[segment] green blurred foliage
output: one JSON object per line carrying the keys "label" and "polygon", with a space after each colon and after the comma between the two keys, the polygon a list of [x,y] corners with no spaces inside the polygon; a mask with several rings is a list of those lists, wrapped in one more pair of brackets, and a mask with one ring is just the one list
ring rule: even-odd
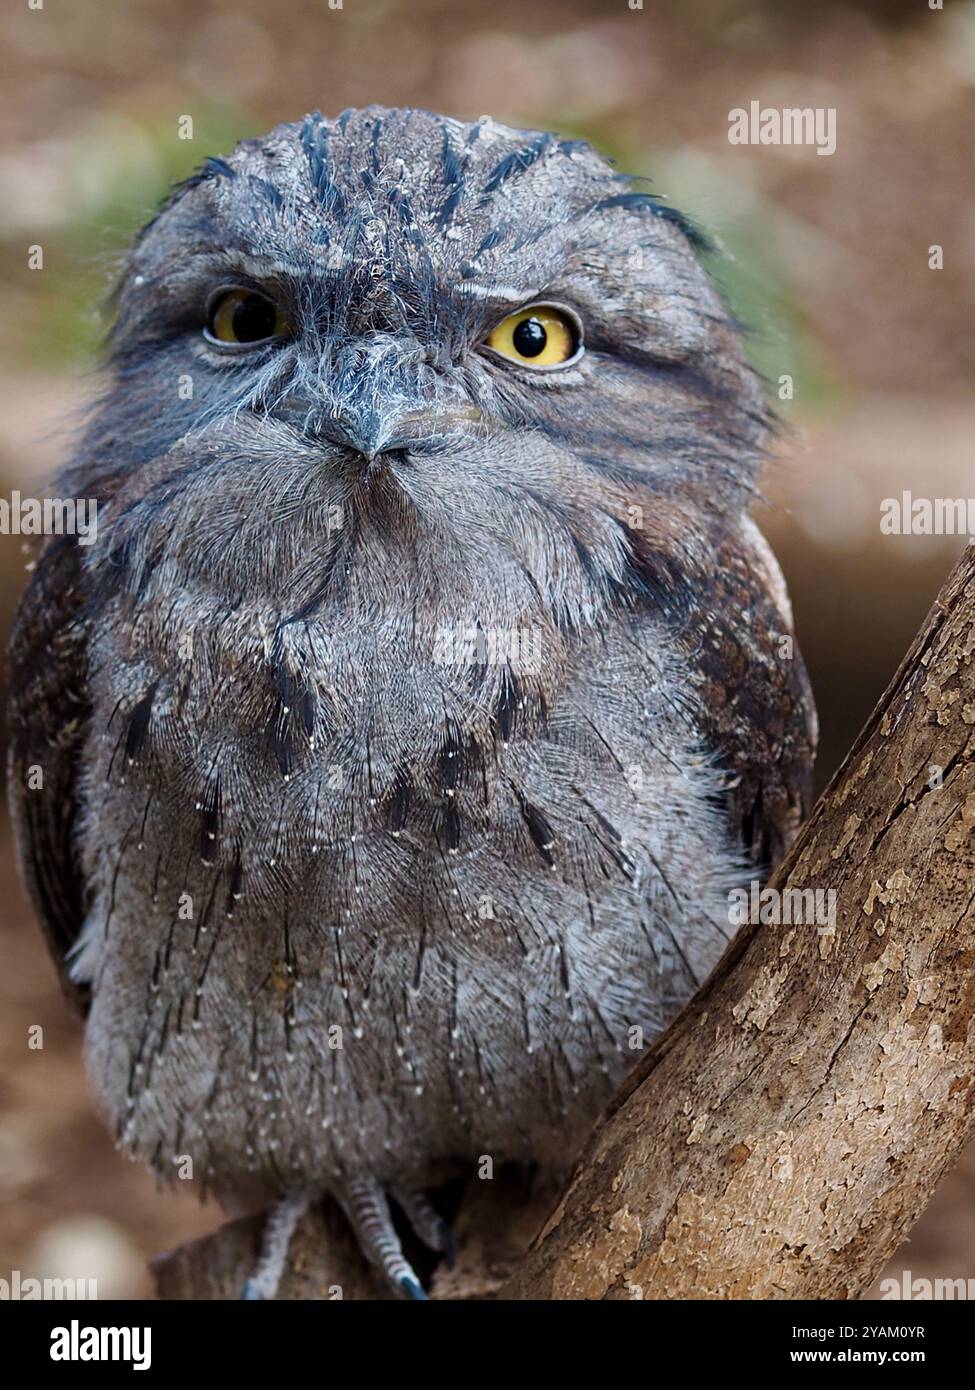
{"label": "green blurred foliage", "polygon": [[[139,228],[152,216],[173,184],[189,176],[209,154],[230,151],[238,140],[259,132],[260,123],[227,104],[205,103],[196,94],[170,106],[165,115],[158,111],[128,112],[124,120],[103,120],[78,132],[68,166],[69,187],[64,191],[65,202],[78,212],[43,236],[45,271],[32,280],[32,316],[24,331],[31,366],[39,370],[88,365],[97,354],[105,331],[103,307],[112,287],[120,257]],[[193,139],[181,139],[171,110],[193,112]],[[22,255],[22,237],[9,238],[5,252]]]}

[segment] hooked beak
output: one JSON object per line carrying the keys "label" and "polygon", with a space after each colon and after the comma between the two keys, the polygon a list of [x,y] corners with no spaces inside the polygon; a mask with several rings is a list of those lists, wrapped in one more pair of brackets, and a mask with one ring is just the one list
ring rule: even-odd
{"label": "hooked beak", "polygon": [[371,410],[355,414],[327,417],[318,423],[317,433],[330,442],[359,454],[363,459],[370,463],[381,453],[404,447],[402,442],[398,444],[388,439],[387,423],[377,411]]}
{"label": "hooked beak", "polygon": [[370,464],[380,455],[404,448],[420,436],[430,434],[430,425],[421,423],[429,413],[421,384],[423,354],[415,340],[386,333],[376,333],[337,344],[327,355],[320,369],[324,410],[314,422],[318,436],[355,453]]}
{"label": "hooked beak", "polygon": [[470,432],[472,427],[486,423],[483,413],[473,406],[450,410],[420,409],[401,413],[393,411],[387,415],[375,409],[356,411],[346,410],[322,417],[316,422],[315,431],[318,437],[357,454],[370,465],[381,456],[429,447],[447,436]]}
{"label": "hooked beak", "polygon": [[345,348],[330,361],[324,375],[325,408],[312,422],[318,437],[353,452],[371,465],[379,456],[433,446],[447,435],[470,431],[472,426],[486,423],[481,411],[460,397],[435,403],[423,386],[422,355],[417,349],[404,351],[399,341],[377,333],[365,348],[360,344]]}

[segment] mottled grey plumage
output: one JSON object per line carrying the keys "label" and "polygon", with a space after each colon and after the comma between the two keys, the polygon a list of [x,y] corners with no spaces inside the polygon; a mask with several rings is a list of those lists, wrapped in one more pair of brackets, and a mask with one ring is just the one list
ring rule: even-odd
{"label": "mottled grey plumage", "polygon": [[[435,1219],[416,1194],[483,1155],[563,1167],[620,1078],[716,961],[729,935],[727,891],[775,859],[793,834],[808,792],[815,719],[801,663],[780,640],[792,624],[776,566],[749,516],[767,421],[760,388],[743,363],[735,331],[694,255],[692,231],[664,205],[633,191],[588,147],[483,121],[470,126],[422,112],[371,109],[281,126],[181,185],[135,244],[118,296],[109,385],[60,491],[102,500],[97,544],[52,539],[24,599],[14,640],[12,793],[25,874],[56,955],[89,1005],[86,1053],[94,1090],[122,1145],[168,1178],[188,1154],[201,1187],[234,1204],[287,1200],[285,1227],[308,1195],[337,1193],[374,1257],[390,1235],[382,1194],[393,1193],[435,1246]],[[536,302],[566,305],[583,323],[586,351],[578,363],[544,373],[500,358],[483,342],[512,310]],[[258,288],[286,310],[292,335],[255,349],[217,350],[200,333],[215,288]],[[537,634],[538,671],[454,650],[450,633]],[[412,1273],[383,1247],[383,1266],[410,1293]],[[26,790],[26,768],[44,768],[44,790]]]}

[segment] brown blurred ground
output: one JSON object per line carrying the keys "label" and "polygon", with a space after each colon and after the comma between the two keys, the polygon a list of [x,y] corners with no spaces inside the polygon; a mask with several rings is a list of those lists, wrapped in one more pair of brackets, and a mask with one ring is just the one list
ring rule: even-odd
{"label": "brown blurred ground", "polygon": [[[349,0],[340,12],[312,0],[202,4],[195,0],[48,0],[42,12],[10,7],[0,19],[3,82],[0,103],[0,252],[6,331],[0,342],[0,495],[35,489],[69,447],[63,424],[84,396],[98,330],[92,306],[107,284],[111,254],[154,207],[167,181],[276,120],[368,102],[429,106],[469,119],[486,111],[513,124],[551,126],[593,139],[716,232],[726,255],[715,271],[748,324],[755,361],[772,380],[789,371],[797,382],[763,520],[787,571],[823,723],[821,781],[842,756],[913,635],[959,548],[951,539],[880,537],[879,501],[906,488],[931,497],[973,494],[975,224],[975,4],[956,2],[939,14],[920,4],[650,4],[643,13],[612,3]],[[0,835],[0,1274],[100,1272],[102,1292],[146,1293],[143,1258],[218,1223],[188,1196],[156,1196],[151,1179],[115,1155],[83,1089],[79,1028],[69,1017],[17,886],[6,829]],[[975,1278],[975,1154],[947,1180],[893,1268],[932,1278]],[[839,148],[827,159],[808,149],[728,146],[727,111],[755,99],[766,105],[836,106]],[[18,538],[0,536],[0,618],[4,631],[25,574]],[[45,271],[26,271],[26,245],[44,243]],[[176,118],[194,115],[195,140],[176,141]],[[945,246],[945,270],[928,270],[928,246]],[[27,1029],[44,1026],[44,1050],[27,1050]]]}

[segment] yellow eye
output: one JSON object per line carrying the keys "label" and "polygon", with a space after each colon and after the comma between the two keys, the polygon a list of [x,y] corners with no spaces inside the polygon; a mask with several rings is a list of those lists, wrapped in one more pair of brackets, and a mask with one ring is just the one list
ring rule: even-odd
{"label": "yellow eye", "polygon": [[220,342],[235,344],[255,344],[289,332],[289,324],[281,310],[261,294],[245,289],[233,289],[220,296],[211,309],[207,331],[212,338]]}
{"label": "yellow eye", "polygon": [[551,306],[537,305],[510,315],[493,330],[487,340],[487,345],[503,356],[522,365],[538,368],[557,366],[567,362],[578,354],[581,348],[581,335],[574,319],[564,312]]}

